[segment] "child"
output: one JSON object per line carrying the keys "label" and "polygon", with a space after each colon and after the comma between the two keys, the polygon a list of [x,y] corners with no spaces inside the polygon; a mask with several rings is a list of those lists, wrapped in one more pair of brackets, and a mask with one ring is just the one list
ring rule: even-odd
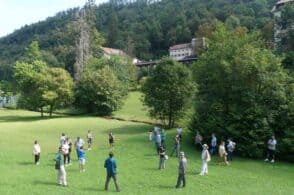
{"label": "child", "polygon": [[219,155],[221,160],[220,163],[223,161],[226,165],[230,165],[229,164],[227,160],[227,153],[225,147],[225,142],[223,141],[221,141],[221,144],[219,146]]}
{"label": "child", "polygon": [[202,148],[203,147],[201,158],[202,162],[202,166],[201,171],[199,175],[204,176],[202,175],[208,174],[208,163],[211,159],[210,155],[208,151],[208,146],[207,144],[203,144]]}
{"label": "child", "polygon": [[88,149],[89,150],[91,150],[92,140],[93,140],[93,136],[90,130],[89,130],[87,135]]}
{"label": "child", "polygon": [[79,162],[80,172],[85,172],[84,166],[85,164],[85,156],[86,158],[85,152],[83,148],[83,146],[79,148],[78,151],[78,158]]}
{"label": "child", "polygon": [[33,154],[35,158],[35,165],[39,165],[40,155],[41,150],[40,146],[37,141],[38,140],[35,140],[33,148]]}

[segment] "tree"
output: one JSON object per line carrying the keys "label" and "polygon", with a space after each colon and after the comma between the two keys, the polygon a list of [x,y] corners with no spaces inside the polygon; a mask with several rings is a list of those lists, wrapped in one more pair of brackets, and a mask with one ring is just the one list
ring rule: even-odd
{"label": "tree", "polygon": [[34,61],[31,63],[21,62],[17,62],[15,66],[15,78],[21,93],[21,102],[24,107],[33,110],[39,110],[41,113],[42,118],[43,116],[45,106],[49,106],[49,112],[51,117],[53,110],[61,106],[70,104],[73,100],[73,81],[69,74],[64,69],[58,68],[49,68],[45,62],[41,61]]}
{"label": "tree", "polygon": [[113,72],[111,68],[106,66],[94,71],[86,68],[82,74],[80,80],[77,85],[76,90],[77,103],[80,107],[85,108],[88,112],[97,114],[103,116],[109,115],[114,111],[118,109],[122,103],[123,95],[121,91],[121,85],[115,74]]}
{"label": "tree", "polygon": [[182,117],[188,106],[193,96],[194,90],[195,88],[192,79],[191,74],[189,69],[183,65],[169,58],[162,58],[160,63],[156,65],[156,67],[143,85],[142,90],[144,94],[144,102],[149,108],[150,115],[154,118],[159,119],[166,125],[170,128],[174,126],[176,121]]}
{"label": "tree", "polygon": [[266,49],[258,33],[247,33],[239,28],[235,31],[230,31],[222,24],[219,23],[209,42],[209,47],[207,51],[202,54],[197,62],[194,66],[194,77],[199,86],[199,90],[196,98],[194,118],[191,124],[191,129],[201,131],[204,135],[208,135],[213,132],[223,139],[231,137],[239,143],[237,150],[241,155],[253,157],[260,157],[263,152],[264,141],[274,132],[279,140],[283,135],[283,129],[277,128],[281,115],[287,110],[288,106],[287,95],[286,90],[289,77],[281,65],[281,59],[273,54],[271,51]]}

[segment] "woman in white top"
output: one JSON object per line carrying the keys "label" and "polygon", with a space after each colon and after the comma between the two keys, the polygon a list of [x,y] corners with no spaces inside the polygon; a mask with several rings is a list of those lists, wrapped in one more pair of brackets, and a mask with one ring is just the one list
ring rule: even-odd
{"label": "woman in white top", "polygon": [[227,160],[227,153],[225,147],[225,142],[223,141],[221,141],[221,144],[219,146],[219,155],[221,160],[220,163],[223,162],[227,165],[229,164]]}
{"label": "woman in white top", "polygon": [[202,148],[203,147],[201,158],[202,162],[202,166],[201,171],[199,175],[204,176],[202,175],[208,174],[208,163],[211,159],[210,154],[208,150],[208,146],[207,144],[203,144]]}
{"label": "woman in white top", "polygon": [[40,146],[37,141],[38,140],[35,140],[33,148],[33,153],[35,160],[35,164],[38,165],[39,165],[40,155],[41,150]]}

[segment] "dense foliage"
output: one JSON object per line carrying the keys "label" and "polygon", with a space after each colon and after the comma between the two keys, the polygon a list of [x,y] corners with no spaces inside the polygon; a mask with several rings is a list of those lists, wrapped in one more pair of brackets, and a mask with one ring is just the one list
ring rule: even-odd
{"label": "dense foliage", "polygon": [[[31,25],[27,25],[11,34],[0,39],[0,80],[12,80],[12,65],[25,53],[25,49],[34,40],[38,41],[42,52],[48,65],[52,66],[65,68],[73,77],[77,54],[76,47],[77,38],[81,38],[81,32],[80,27],[86,24],[91,43],[97,31],[93,28],[93,24],[104,37],[106,46],[123,49],[127,53],[132,56],[136,56],[141,59],[156,59],[166,55],[170,46],[177,43],[190,42],[192,37],[200,30],[200,25],[205,26],[215,19],[217,19],[232,27],[239,25],[245,26],[249,29],[261,29],[265,38],[269,41],[272,39],[272,29],[273,25],[270,10],[275,0],[260,0],[256,1],[238,0],[170,0],[112,0],[99,6],[93,6],[93,2],[89,1],[85,7],[89,15],[84,19],[80,17],[83,10],[77,8],[58,13],[57,15],[46,20]],[[90,50],[95,50],[93,43]],[[94,40],[102,40],[99,34],[100,38]],[[94,9],[95,16],[92,15]],[[99,45],[104,41],[100,41]]]}
{"label": "dense foliage", "polygon": [[156,65],[155,69],[151,73],[150,77],[147,78],[142,87],[142,90],[144,94],[144,102],[149,108],[150,116],[157,119],[161,120],[164,124],[170,128],[175,126],[175,124],[184,114],[191,102],[192,97],[195,89],[190,71],[188,68],[169,58],[163,58],[160,63]]}
{"label": "dense foliage", "polygon": [[246,29],[238,28],[234,31],[227,30],[224,25],[218,24],[216,30],[211,37],[208,50],[202,54],[197,62],[194,66],[194,77],[199,86],[199,91],[197,95],[195,106],[196,113],[192,122],[191,127],[195,132],[197,130],[207,137],[214,131],[220,139],[226,139],[232,137],[238,144],[237,151],[242,155],[252,157],[261,157],[264,150],[265,142],[271,134],[275,134],[279,141],[279,151],[283,153],[283,157],[290,156],[288,152],[293,151],[293,112],[290,111],[291,101],[293,105],[293,85],[287,73],[283,68],[281,64],[281,59],[276,56],[270,51],[264,48],[264,45],[257,33],[246,33]]}

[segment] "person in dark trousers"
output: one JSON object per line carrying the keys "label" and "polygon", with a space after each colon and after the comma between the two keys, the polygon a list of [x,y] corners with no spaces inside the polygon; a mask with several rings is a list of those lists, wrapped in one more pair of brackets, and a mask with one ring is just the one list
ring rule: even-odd
{"label": "person in dark trousers", "polygon": [[185,176],[187,165],[187,159],[185,157],[184,152],[180,152],[179,166],[178,171],[179,171],[178,176],[177,185],[176,183],[176,188],[179,188],[181,184],[182,183],[184,184],[181,186],[185,187],[186,185],[186,180]]}
{"label": "person in dark trousers", "polygon": [[228,153],[228,161],[232,161],[233,159],[233,153],[235,149],[236,145],[236,143],[232,141],[231,137],[230,139],[228,139],[227,149]]}
{"label": "person in dark trousers", "polygon": [[165,162],[166,158],[165,149],[163,145],[161,145],[159,149],[159,156],[160,160],[159,163],[159,170],[164,169],[165,169]]}
{"label": "person in dark trousers", "polygon": [[178,157],[180,149],[180,138],[178,134],[177,134],[175,138],[175,141],[173,150],[170,156],[173,156],[174,152],[176,152],[176,156]]}
{"label": "person in dark trousers", "polygon": [[114,146],[114,136],[112,132],[110,130],[109,137],[109,142],[110,148],[113,148]]}
{"label": "person in dark trousers", "polygon": [[109,182],[111,178],[114,180],[115,188],[116,186],[116,191],[118,192],[120,191],[117,181],[116,173],[117,175],[116,167],[117,169],[116,161],[113,156],[114,156],[112,152],[109,153],[109,158],[106,159],[104,165],[104,166],[106,169],[107,174],[106,178],[105,187],[105,191],[107,191],[108,190]]}
{"label": "person in dark trousers", "polygon": [[266,159],[264,160],[265,162],[270,161],[272,163],[276,162],[275,161],[275,154],[277,142],[274,135],[272,135],[270,139],[269,139],[267,143],[268,147]]}
{"label": "person in dark trousers", "polygon": [[33,150],[33,154],[35,158],[34,157],[35,161],[34,160],[35,164],[35,165],[39,165],[40,158],[40,154],[41,150],[40,145],[39,146],[37,139],[34,143]]}

